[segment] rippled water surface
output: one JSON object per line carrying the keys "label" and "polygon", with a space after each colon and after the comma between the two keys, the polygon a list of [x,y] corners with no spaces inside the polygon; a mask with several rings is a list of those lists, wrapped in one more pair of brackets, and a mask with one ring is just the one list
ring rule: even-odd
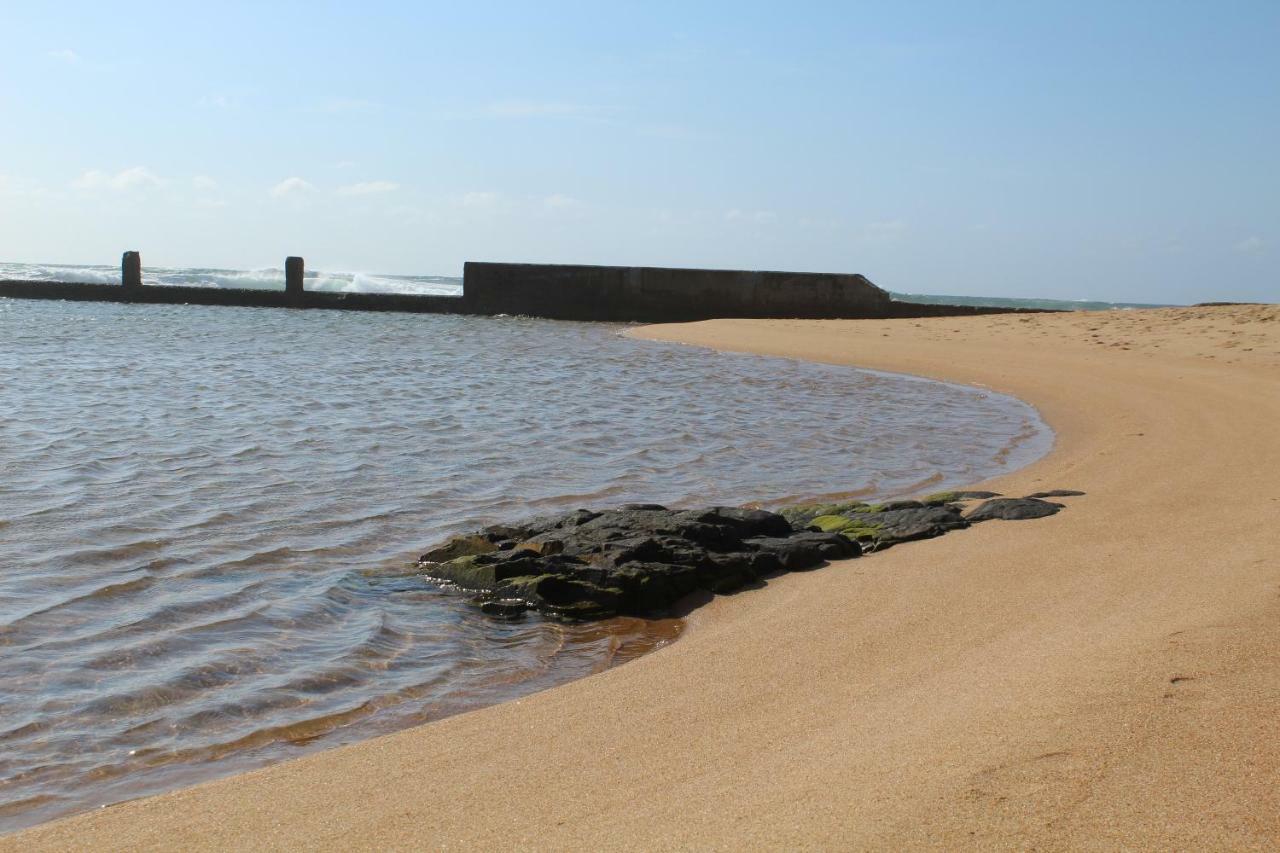
{"label": "rippled water surface", "polygon": [[828,494],[894,495],[970,482],[1026,462],[1047,447],[1048,435],[1029,406],[999,395],[901,377],[628,340],[613,326],[516,319],[0,300],[0,830],[254,766],[520,695],[603,669],[675,638],[679,621],[623,619],[587,626],[490,619],[412,572],[414,555],[453,531],[544,512],[641,500],[678,505],[763,503]]}

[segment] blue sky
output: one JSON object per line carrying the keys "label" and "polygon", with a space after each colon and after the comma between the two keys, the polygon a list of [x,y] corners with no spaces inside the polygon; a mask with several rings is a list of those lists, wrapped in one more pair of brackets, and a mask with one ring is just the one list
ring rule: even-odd
{"label": "blue sky", "polygon": [[1280,2],[1158,3],[331,3],[0,3],[0,261],[114,263],[125,248],[138,248],[149,265],[263,267],[300,253],[317,269],[453,275],[467,259],[735,267],[859,272],[896,291],[1141,301],[1280,300]]}

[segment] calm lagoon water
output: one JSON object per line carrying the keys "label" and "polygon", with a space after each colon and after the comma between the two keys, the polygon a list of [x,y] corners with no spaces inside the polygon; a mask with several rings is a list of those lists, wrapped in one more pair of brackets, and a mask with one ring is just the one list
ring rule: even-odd
{"label": "calm lagoon water", "polygon": [[275,761],[536,691],[628,660],[678,636],[678,620],[619,619],[587,626],[491,619],[413,572],[414,556],[450,533],[534,514],[635,501],[683,505],[774,503],[823,495],[892,496],[965,484],[1024,464],[1047,449],[1050,434],[1029,407],[1005,396],[906,377],[628,340],[618,326],[519,319],[0,300],[0,831]]}

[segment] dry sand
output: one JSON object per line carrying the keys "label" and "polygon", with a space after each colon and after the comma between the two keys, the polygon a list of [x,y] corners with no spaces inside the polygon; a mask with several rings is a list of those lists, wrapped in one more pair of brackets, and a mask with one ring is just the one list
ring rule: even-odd
{"label": "dry sand", "polygon": [[[1013,495],[1055,486],[1088,491],[1055,518],[995,523],[769,583],[765,588],[718,599],[695,614],[684,639],[639,661],[532,697],[236,777],[75,817],[0,840],[2,850],[83,847],[361,848],[366,847],[676,848],[807,847],[838,848],[1277,848],[1280,831],[1280,307],[1257,306],[910,321],[721,321],[643,329],[654,338],[894,370],[990,386],[1036,404],[1059,436],[1048,458],[991,485]],[[836,455],[829,480],[841,479]]]}

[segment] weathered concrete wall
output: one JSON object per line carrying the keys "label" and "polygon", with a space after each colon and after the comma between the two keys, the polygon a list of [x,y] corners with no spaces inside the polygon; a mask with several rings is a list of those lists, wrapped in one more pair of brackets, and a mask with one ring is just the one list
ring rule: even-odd
{"label": "weathered concrete wall", "polygon": [[776,317],[821,318],[890,316],[892,301],[889,295],[861,275],[572,265],[511,264],[470,262],[464,268],[464,302],[469,312],[484,314],[503,313],[535,315],[560,319],[659,322],[687,321],[720,317]]}

